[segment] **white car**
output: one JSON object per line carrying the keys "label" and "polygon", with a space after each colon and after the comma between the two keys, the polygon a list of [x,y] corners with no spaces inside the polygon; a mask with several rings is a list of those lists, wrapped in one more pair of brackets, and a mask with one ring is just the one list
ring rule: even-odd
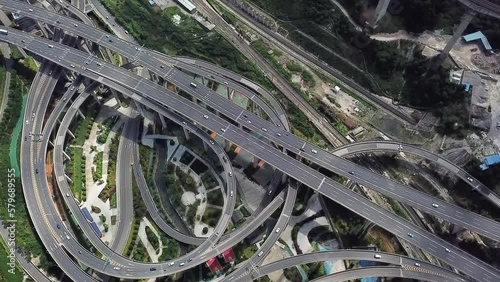
{"label": "white car", "polygon": [[473,179],[471,177],[467,177],[467,179],[468,181],[473,182]]}
{"label": "white car", "polygon": [[434,203],[431,205],[435,208],[438,208],[440,206],[438,204]]}
{"label": "white car", "polygon": [[260,251],[258,255],[258,257],[261,257],[263,255],[263,251]]}
{"label": "white car", "polygon": [[115,267],[117,266],[113,267],[114,270],[120,270],[120,267]]}
{"label": "white car", "polygon": [[227,131],[223,128],[221,128],[221,131],[223,132]]}
{"label": "white car", "polygon": [[265,128],[260,129],[265,132],[267,132],[267,129]]}
{"label": "white car", "polygon": [[374,256],[375,259],[380,259],[381,257],[381,256],[377,254],[375,255]]}
{"label": "white car", "polygon": [[445,248],[445,251],[449,253],[450,253],[450,250],[447,248]]}
{"label": "white car", "polygon": [[233,197],[233,191],[230,191],[230,196]]}
{"label": "white car", "polygon": [[208,115],[204,115],[204,117],[203,115],[204,119],[208,119],[209,118]]}
{"label": "white car", "polygon": [[415,263],[416,268],[417,267],[420,267],[421,266],[420,263]]}
{"label": "white car", "polygon": [[214,141],[212,140],[208,141],[210,142],[210,144],[214,145]]}
{"label": "white car", "polygon": [[317,150],[313,149],[311,151],[312,153],[316,154],[319,152]]}
{"label": "white car", "polygon": [[66,193],[66,197],[69,197],[71,195],[68,193]]}
{"label": "white car", "polygon": [[280,230],[280,228],[277,228],[275,232],[278,233]]}

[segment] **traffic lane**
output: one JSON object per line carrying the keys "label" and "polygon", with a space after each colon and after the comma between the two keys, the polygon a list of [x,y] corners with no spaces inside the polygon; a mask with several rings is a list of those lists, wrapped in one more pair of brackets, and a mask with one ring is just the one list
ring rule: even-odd
{"label": "traffic lane", "polygon": [[[433,215],[445,219],[495,240],[500,241],[500,223],[491,220],[416,190],[390,180],[379,174],[374,173],[368,169],[359,166],[349,161],[331,154],[330,153],[303,141],[300,147],[300,139],[293,135],[287,133],[278,127],[271,128],[263,126],[270,123],[263,120],[255,118],[251,120],[246,118],[244,113],[237,120],[240,124],[244,124],[244,119],[248,119],[244,126],[258,132],[269,140],[286,148],[294,150],[294,152],[312,161],[321,166],[350,179],[357,183],[373,189],[393,198]],[[436,203],[441,206],[439,209],[433,208],[432,203]]]}
{"label": "traffic lane", "polygon": [[[340,148],[337,148],[333,153],[338,156],[344,156],[350,154],[355,154],[363,152],[384,151],[393,151],[409,153],[426,159],[436,163],[444,167],[456,175],[474,189],[476,189],[495,204],[500,206],[500,198],[466,171],[446,159],[439,156],[433,153],[412,145],[391,141],[369,141],[361,143],[350,144]],[[402,146],[401,150],[400,144]]]}
{"label": "traffic lane", "polygon": [[369,267],[354,269],[347,270],[331,274],[317,278],[310,282],[321,282],[344,281],[354,280],[369,277],[394,277],[411,278],[419,280],[428,281],[433,281],[440,282],[451,281],[449,282],[455,281],[448,278],[442,277],[438,275],[433,274],[424,272],[406,270],[400,267],[390,266],[380,266],[376,267]]}
{"label": "traffic lane", "polygon": [[270,251],[273,246],[287,227],[294,204],[296,200],[298,185],[297,181],[292,181],[289,187],[285,204],[279,217],[274,227],[269,234],[269,235],[259,249],[246,261],[240,264],[239,268],[230,274],[225,277],[222,281],[233,281],[250,272],[250,273],[254,271],[255,266],[259,265],[265,258]]}
{"label": "traffic lane", "polygon": [[[29,116],[31,111],[34,115],[33,121],[31,124],[31,128],[26,127],[22,129],[25,136],[26,130],[38,131],[44,119],[37,118],[42,110],[47,108],[50,99],[50,95],[40,95],[37,93],[42,93],[55,86],[56,80],[47,77],[46,75],[40,74],[41,78],[34,82],[39,82],[33,85],[29,92],[36,91],[30,97],[25,116]],[[34,170],[30,167],[34,164],[30,161],[24,162],[23,158],[21,161],[25,163],[24,167],[26,172],[31,172],[24,174],[23,183],[27,183],[30,182],[35,189],[26,190],[31,192],[32,197],[26,199],[34,199],[38,201],[44,201],[44,197],[38,197],[34,190],[38,190],[36,184],[41,182],[37,181],[33,183],[33,179],[38,180],[39,174],[34,174]],[[59,247],[53,236],[53,233],[48,229],[40,228],[44,231],[38,232],[45,240],[44,245],[47,246],[47,250],[53,254]],[[31,155],[30,160],[37,159],[37,157],[33,158],[33,147],[39,148],[41,144],[32,142],[27,146],[23,146],[27,143],[22,143],[22,150],[26,152],[20,156],[26,156]],[[68,273],[72,278],[89,276],[78,267],[73,266],[73,268],[66,268],[71,273]],[[34,213],[32,209],[30,210],[31,215],[44,215],[46,213],[42,211]],[[40,216],[38,222],[46,222],[47,218],[42,216]],[[64,253],[64,256],[59,257],[55,260],[60,263],[61,262],[60,258],[64,258],[68,255]],[[29,209],[31,206],[29,201],[26,201]],[[46,65],[45,64],[41,66],[43,70]],[[36,110],[32,110],[35,106],[36,104],[37,106]],[[37,207],[43,209],[43,205]],[[34,96],[36,100],[30,99]],[[41,102],[37,100],[41,98]]]}
{"label": "traffic lane", "polygon": [[[403,266],[401,265],[415,266],[415,263],[419,263],[422,270],[432,271],[438,273],[443,276],[449,276],[454,278],[454,281],[467,281],[465,278],[455,273],[443,268],[431,264],[426,262],[399,255],[388,253],[360,250],[338,250],[334,251],[320,252],[300,255],[290,257],[264,265],[258,268],[258,274],[255,272],[248,276],[243,277],[241,282],[250,281],[266,275],[275,271],[292,267],[298,265],[331,260],[342,260],[373,261],[397,265]],[[379,258],[376,257],[378,254]]]}
{"label": "traffic lane", "polygon": [[185,112],[184,114],[186,114]]}
{"label": "traffic lane", "polygon": [[[489,275],[496,276],[495,270],[490,266],[462,251],[451,244],[441,239],[434,235],[428,234],[428,232],[403,220],[397,216],[375,205],[367,199],[344,188],[334,181],[328,180],[324,181],[322,187],[311,185],[304,181],[288,170],[280,169],[286,174],[291,175],[299,181],[305,184],[349,209],[359,214],[394,234],[402,238],[408,237],[407,233],[414,234],[414,239],[407,239],[409,242],[425,249],[460,269],[465,270],[473,277],[484,277]],[[242,136],[232,136],[228,139],[239,145],[240,141],[248,151],[254,154],[258,152],[266,156],[267,163],[276,166],[277,161],[272,157],[277,155],[275,150],[266,150],[263,142],[261,147],[256,149],[253,145],[247,144],[246,138]],[[314,176],[310,175],[311,178],[316,177],[316,182],[322,176],[314,170],[313,171],[320,175]],[[226,137],[233,132],[229,130],[223,135]],[[456,259],[455,253],[463,258],[460,260]],[[286,168],[298,166],[291,163]],[[441,246],[438,250],[431,246]],[[451,249],[450,254],[444,249]],[[474,269],[471,269],[470,263]]]}

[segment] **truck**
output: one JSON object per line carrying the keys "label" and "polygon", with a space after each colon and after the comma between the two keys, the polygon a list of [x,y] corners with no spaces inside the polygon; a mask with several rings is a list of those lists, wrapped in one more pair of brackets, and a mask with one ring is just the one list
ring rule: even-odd
{"label": "truck", "polygon": [[8,35],[8,31],[4,29],[0,29],[0,34],[7,35]]}

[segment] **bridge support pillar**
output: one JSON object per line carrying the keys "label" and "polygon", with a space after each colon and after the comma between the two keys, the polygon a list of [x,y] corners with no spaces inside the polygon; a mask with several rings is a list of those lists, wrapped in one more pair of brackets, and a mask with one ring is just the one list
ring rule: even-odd
{"label": "bridge support pillar", "polygon": [[67,158],[67,159],[71,161],[71,157],[63,150],[63,156]]}
{"label": "bridge support pillar", "polygon": [[80,109],[79,110],[78,108],[77,113],[82,119],[85,119],[85,115],[82,113]]}
{"label": "bridge support pillar", "polygon": [[145,117],[145,115],[142,105],[135,100],[134,99],[134,103],[135,107],[137,110],[141,115],[141,116]]}
{"label": "bridge support pillar", "polygon": [[391,0],[379,0],[377,6],[373,15],[372,18],[369,23],[370,27],[375,28],[376,28],[378,22],[386,13]]}
{"label": "bridge support pillar", "polygon": [[445,47],[442,51],[438,56],[432,67],[433,72],[434,70],[435,72],[446,58],[453,47],[460,38],[463,33],[471,21],[474,17],[476,13],[475,11],[469,10],[463,16],[459,25],[455,31],[452,37],[447,43]]}
{"label": "bridge support pillar", "polygon": [[368,220],[365,220],[364,224],[361,227],[358,233],[358,238],[364,238],[366,235],[375,225],[374,223]]}
{"label": "bridge support pillar", "polygon": [[112,88],[110,88],[111,93],[113,97],[117,100],[117,103],[121,105],[121,100],[116,90]]}
{"label": "bridge support pillar", "polygon": [[70,182],[72,183],[73,182],[71,178],[66,174],[65,173],[65,178]]}
{"label": "bridge support pillar", "polygon": [[164,129],[167,128],[167,124],[165,120],[165,117],[163,115],[159,114],[158,114],[160,121],[162,125],[163,130]]}
{"label": "bridge support pillar", "polygon": [[190,140],[190,137],[189,132],[184,126],[183,128],[186,140]]}
{"label": "bridge support pillar", "polygon": [[208,150],[208,144],[205,142],[203,142],[203,147],[205,152],[209,151]]}
{"label": "bridge support pillar", "polygon": [[75,136],[72,132],[72,131],[68,129],[68,131],[67,131],[70,136],[71,136],[74,140]]}
{"label": "bridge support pillar", "polygon": [[260,159],[256,157],[253,158],[253,162],[252,164],[254,168],[258,168],[257,167],[260,161]]}

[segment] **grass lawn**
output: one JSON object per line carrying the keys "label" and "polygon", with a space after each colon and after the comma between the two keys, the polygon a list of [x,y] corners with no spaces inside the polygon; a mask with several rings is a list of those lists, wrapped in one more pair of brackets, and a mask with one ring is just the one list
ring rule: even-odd
{"label": "grass lawn", "polygon": [[85,166],[83,156],[83,149],[76,147],[70,147],[69,149],[71,157],[71,161],[69,165],[70,169],[71,179],[74,181],[70,183],[71,190],[76,197],[81,201],[86,200],[82,196],[82,192],[84,188],[85,184],[85,174],[84,176]]}

